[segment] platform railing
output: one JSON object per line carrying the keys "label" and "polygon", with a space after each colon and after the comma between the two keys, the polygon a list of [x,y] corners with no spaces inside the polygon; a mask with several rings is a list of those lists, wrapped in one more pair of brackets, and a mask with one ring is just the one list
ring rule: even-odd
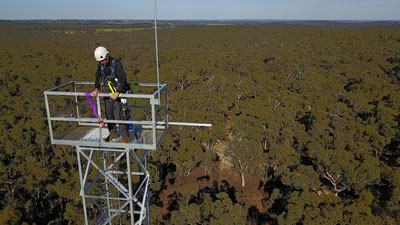
{"label": "platform railing", "polygon": [[[102,109],[103,105],[101,100],[107,97],[111,97],[109,93],[99,93],[96,97],[92,97],[93,102],[96,106],[97,113],[105,124],[111,123],[120,124],[130,124],[143,133],[140,134],[146,135],[147,139],[145,140],[145,135],[142,140],[133,140],[129,143],[107,142],[103,141],[103,132],[109,132],[105,129],[100,129],[98,122],[99,118],[92,117],[82,116],[81,109],[86,108],[91,111],[90,106],[88,102],[80,103],[79,98],[85,98],[85,92],[93,90],[94,82],[80,81],[71,81],[45,91],[44,92],[45,102],[51,142],[53,144],[60,144],[76,146],[91,146],[121,148],[146,149],[155,150],[162,140],[165,133],[164,131],[168,128],[168,106],[167,102],[168,96],[166,83],[161,85],[159,90],[157,83],[135,83],[136,88],[148,88],[152,89],[152,93],[146,94],[122,94],[120,98],[127,98],[129,103],[133,97],[138,101],[149,103],[141,105],[129,105],[129,109],[145,109],[150,110],[150,117],[145,120],[108,120],[102,113]],[[70,123],[74,123],[78,126],[86,126],[98,128],[98,141],[76,140],[75,139],[61,138],[54,136],[53,129],[53,125],[56,121]],[[75,107],[74,112],[68,115],[60,115],[51,111],[52,104],[57,102],[49,102],[49,98],[63,96],[69,99],[70,104],[69,107]],[[159,92],[166,99],[163,101],[158,100]]]}

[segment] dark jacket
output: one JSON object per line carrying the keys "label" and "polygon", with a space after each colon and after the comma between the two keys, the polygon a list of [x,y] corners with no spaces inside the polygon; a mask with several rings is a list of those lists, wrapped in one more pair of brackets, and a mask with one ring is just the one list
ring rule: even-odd
{"label": "dark jacket", "polygon": [[[112,60],[116,58],[110,57],[110,59],[108,63],[104,68],[104,76],[101,71],[101,66],[102,66],[99,62],[98,66],[97,71],[95,75],[96,77],[95,84],[95,88],[100,88],[101,82],[100,84],[101,80],[104,83],[106,92],[110,92],[110,90],[107,85],[106,81],[106,77],[112,75],[111,69],[112,65]],[[118,79],[119,85],[118,85],[114,82],[113,82],[115,87],[117,88],[117,92],[122,93],[124,93],[126,86],[127,88],[127,83],[126,74],[120,61],[116,59],[115,66],[115,70],[114,72],[117,79]]]}

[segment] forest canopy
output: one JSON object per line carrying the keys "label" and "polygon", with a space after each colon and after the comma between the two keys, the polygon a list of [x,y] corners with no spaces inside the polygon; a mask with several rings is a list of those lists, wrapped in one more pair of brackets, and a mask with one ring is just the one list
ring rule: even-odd
{"label": "forest canopy", "polygon": [[[400,27],[393,26],[326,27],[319,25],[261,23],[208,25],[203,22],[191,24],[164,21],[159,31],[160,66],[161,82],[168,84],[170,120],[213,123],[213,128],[171,128],[160,149],[151,153],[148,167],[151,174],[151,224],[400,224]],[[93,52],[98,45],[106,46],[112,55],[122,61],[129,81],[142,82],[156,82],[154,34],[150,23],[97,22],[39,21],[0,21],[0,191],[0,224],[82,224],[83,218],[76,155],[73,147],[50,145],[43,91],[72,80],[94,81],[96,68]]]}

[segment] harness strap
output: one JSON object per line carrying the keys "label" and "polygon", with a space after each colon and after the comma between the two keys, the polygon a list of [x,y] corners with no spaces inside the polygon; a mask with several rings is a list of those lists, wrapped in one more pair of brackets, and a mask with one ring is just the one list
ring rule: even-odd
{"label": "harness strap", "polygon": [[[107,83],[111,91],[110,96],[116,92],[117,91],[115,87],[111,81],[108,81]],[[121,97],[122,93],[120,93],[118,97]]]}
{"label": "harness strap", "polygon": [[111,75],[109,76],[108,77],[105,73],[105,67],[102,63],[100,66],[101,66],[101,73],[105,80],[105,85],[107,86],[109,81],[110,82],[114,83],[115,81],[117,88],[120,84],[120,83],[117,76],[115,74],[115,69],[117,60],[114,58],[112,58],[111,63]]}
{"label": "harness strap", "polygon": [[111,74],[112,78],[113,78],[117,77],[115,75],[115,69],[116,59],[113,58],[111,62]]}

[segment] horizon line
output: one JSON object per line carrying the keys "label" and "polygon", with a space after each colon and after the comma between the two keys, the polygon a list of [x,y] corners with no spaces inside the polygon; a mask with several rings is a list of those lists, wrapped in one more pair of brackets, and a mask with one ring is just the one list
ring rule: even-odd
{"label": "horizon line", "polygon": [[[387,19],[156,19],[159,21],[291,21],[314,22],[322,21],[345,22],[396,22],[400,22],[400,20],[394,19],[395,20]],[[0,21],[154,21],[154,19],[1,19],[0,17]]]}

